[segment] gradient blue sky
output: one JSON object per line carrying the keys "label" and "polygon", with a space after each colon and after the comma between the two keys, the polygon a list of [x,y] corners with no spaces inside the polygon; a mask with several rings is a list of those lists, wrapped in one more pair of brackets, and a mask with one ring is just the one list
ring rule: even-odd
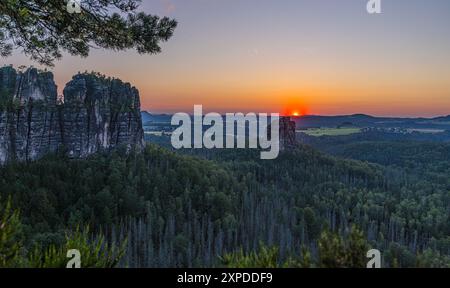
{"label": "gradient blue sky", "polygon": [[[180,22],[173,38],[163,46],[163,53],[156,55],[139,55],[133,51],[117,52],[93,50],[87,59],[65,56],[54,69],[58,86],[63,87],[77,71],[93,70],[131,82],[140,90],[144,109],[157,112],[191,111],[194,104],[204,104],[205,110],[224,112],[255,111],[320,114],[366,113],[375,115],[428,116],[450,114],[450,0],[382,0],[383,15],[369,15],[366,11],[366,0],[144,0],[141,9],[147,12],[174,17]],[[30,64],[26,57],[17,53],[13,57],[1,60],[15,65]]]}

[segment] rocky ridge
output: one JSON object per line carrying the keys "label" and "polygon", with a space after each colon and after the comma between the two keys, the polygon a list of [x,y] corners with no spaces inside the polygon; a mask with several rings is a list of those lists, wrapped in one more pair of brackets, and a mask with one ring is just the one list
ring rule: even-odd
{"label": "rocky ridge", "polygon": [[85,157],[99,151],[109,150],[121,146],[132,148],[140,149],[144,146],[140,109],[139,91],[129,84],[117,79],[111,79],[95,73],[87,73],[75,75],[71,81],[64,87],[63,99],[58,99],[57,88],[52,73],[30,68],[23,72],[19,72],[10,66],[0,68],[0,164],[15,160],[20,161],[28,161],[37,159],[51,152],[64,151],[70,156],[76,158]]}

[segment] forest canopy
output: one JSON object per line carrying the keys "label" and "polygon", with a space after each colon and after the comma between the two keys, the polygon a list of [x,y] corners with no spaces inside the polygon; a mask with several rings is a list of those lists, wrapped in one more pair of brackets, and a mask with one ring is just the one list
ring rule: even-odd
{"label": "forest canopy", "polygon": [[[128,154],[119,150],[111,154],[98,154],[82,160],[68,159],[63,156],[53,155],[31,163],[12,163],[0,169],[0,197],[11,200],[12,208],[20,210],[24,249],[29,250],[36,246],[46,249],[54,245],[60,247],[65,245],[65,234],[89,224],[93,233],[104,234],[109,243],[126,243],[126,251],[118,266],[125,267],[192,267],[239,266],[268,257],[260,248],[267,247],[279,265],[322,267],[350,267],[357,261],[359,268],[366,255],[347,255],[357,246],[380,250],[383,254],[382,267],[450,267],[449,192],[449,181],[434,181],[438,175],[425,173],[412,177],[404,171],[358,161],[339,159],[325,155],[307,146],[284,152],[270,165],[256,157],[259,151],[198,151],[196,156],[182,155],[154,145],[148,145],[142,154]],[[328,242],[336,244],[339,249],[324,245]],[[335,263],[329,259],[341,259]],[[448,174],[439,176],[448,179]]]}

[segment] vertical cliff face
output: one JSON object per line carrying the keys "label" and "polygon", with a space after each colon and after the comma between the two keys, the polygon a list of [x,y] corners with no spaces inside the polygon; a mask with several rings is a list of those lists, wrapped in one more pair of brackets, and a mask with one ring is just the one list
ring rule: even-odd
{"label": "vertical cliff face", "polygon": [[73,77],[64,90],[64,104],[58,104],[57,97],[57,88],[54,82],[52,72],[41,72],[36,69],[32,68],[23,73],[17,72],[11,67],[0,68],[0,164],[13,160],[25,161],[37,159],[50,152],[54,152],[63,147],[73,157],[83,157],[101,150],[106,150],[123,145],[129,148],[136,147],[140,149],[143,145],[143,133],[140,112],[140,104],[138,91],[130,85],[119,80],[106,78],[96,74],[80,74]]}
{"label": "vertical cliff face", "polygon": [[[284,116],[279,118],[279,138],[280,150],[286,150],[294,148],[297,144],[296,137],[296,122],[292,121],[290,117],[286,117]],[[267,129],[268,137],[271,137],[271,124],[269,124]]]}
{"label": "vertical cliff face", "polygon": [[290,117],[281,117],[280,120],[280,149],[283,150],[292,148],[296,146],[296,124],[293,120],[292,122]]}
{"label": "vertical cliff face", "polygon": [[7,67],[0,69],[0,139],[0,164],[10,160],[15,160],[24,161],[38,158],[50,152],[56,151],[61,142],[61,138],[60,131],[57,119],[57,88],[53,80],[53,75],[48,72],[39,73],[37,69],[29,69],[23,73],[18,73],[11,67]]}
{"label": "vertical cliff face", "polygon": [[91,74],[81,74],[73,77],[72,81],[68,83],[64,90],[64,142],[68,150],[69,155],[76,157],[82,157],[103,149],[113,148],[120,145],[124,145],[130,148],[136,145],[143,146],[143,132],[141,119],[139,94],[137,90],[129,84],[116,79],[111,79]]}

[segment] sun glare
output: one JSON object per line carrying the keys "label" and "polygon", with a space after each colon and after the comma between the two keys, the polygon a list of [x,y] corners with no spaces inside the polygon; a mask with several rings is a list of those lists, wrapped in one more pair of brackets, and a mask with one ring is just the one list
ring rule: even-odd
{"label": "sun glare", "polygon": [[309,111],[308,106],[304,103],[297,99],[293,99],[295,100],[291,100],[285,104],[283,111],[281,114],[285,116],[296,117],[302,117],[306,115],[308,115]]}

